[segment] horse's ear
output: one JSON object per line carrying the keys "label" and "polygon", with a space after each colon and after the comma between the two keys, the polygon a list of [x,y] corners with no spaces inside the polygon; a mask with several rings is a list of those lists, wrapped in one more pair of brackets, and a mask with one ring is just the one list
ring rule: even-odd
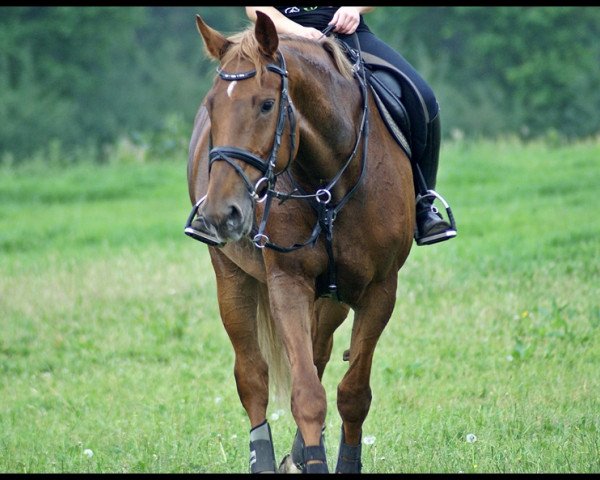
{"label": "horse's ear", "polygon": [[266,56],[271,58],[275,56],[279,43],[279,38],[274,23],[268,15],[262,12],[257,10],[256,13],[255,35],[259,44],[261,52]]}
{"label": "horse's ear", "polygon": [[197,28],[204,41],[207,52],[216,60],[220,60],[232,43],[220,33],[207,25],[199,15],[196,15],[196,22]]}

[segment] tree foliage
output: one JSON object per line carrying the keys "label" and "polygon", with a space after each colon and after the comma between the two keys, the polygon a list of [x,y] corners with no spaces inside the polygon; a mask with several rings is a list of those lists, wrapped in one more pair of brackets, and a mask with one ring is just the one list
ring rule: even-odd
{"label": "tree foliage", "polygon": [[537,136],[555,130],[568,137],[578,137],[596,134],[600,131],[600,117],[595,113],[600,107],[600,45],[598,41],[600,30],[600,9],[588,7],[392,7],[377,10],[368,18],[373,30],[393,45],[421,71],[429,74],[428,78],[440,96],[446,124],[476,134],[493,135],[503,132],[516,132],[528,136]]}
{"label": "tree foliage", "polygon": [[[120,136],[159,129],[175,113],[191,125],[196,110],[214,75],[214,64],[206,59],[195,25],[194,15],[199,12],[211,26],[229,35],[249,24],[242,7],[60,7],[0,7],[0,118],[4,119],[0,135],[0,154],[10,152],[23,157],[57,139],[65,147],[113,142]],[[554,131],[572,139],[597,134],[600,130],[600,41],[600,9],[589,7],[380,7],[365,17],[372,30],[406,57],[434,87],[442,108],[444,131],[462,130],[466,135],[494,136],[510,132],[533,138]]]}

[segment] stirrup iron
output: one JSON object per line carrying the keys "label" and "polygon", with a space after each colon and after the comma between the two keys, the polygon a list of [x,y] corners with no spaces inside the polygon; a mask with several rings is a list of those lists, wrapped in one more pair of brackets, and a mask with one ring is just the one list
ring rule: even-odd
{"label": "stirrup iron", "polygon": [[206,244],[210,246],[223,246],[225,243],[220,242],[214,237],[207,233],[199,230],[192,227],[192,223],[196,216],[201,204],[205,201],[207,196],[205,195],[194,205],[185,225],[184,229],[184,233],[194,239]]}
{"label": "stirrup iron", "polygon": [[455,237],[457,234],[457,229],[455,220],[451,208],[446,200],[442,196],[432,189],[427,189],[426,193],[417,195],[415,203],[418,213],[418,206],[421,201],[426,198],[434,198],[431,202],[431,208],[434,213],[439,215],[441,219],[445,221],[437,208],[433,203],[436,198],[440,200],[444,207],[448,218],[450,227],[444,231],[431,236],[418,238],[418,232],[416,232],[415,237],[418,245],[428,245],[432,244]]}

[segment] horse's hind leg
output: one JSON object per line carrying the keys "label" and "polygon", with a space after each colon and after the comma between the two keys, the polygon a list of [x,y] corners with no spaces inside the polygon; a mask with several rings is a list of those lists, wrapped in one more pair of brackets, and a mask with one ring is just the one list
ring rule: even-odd
{"label": "horse's hind leg", "polygon": [[[327,299],[323,298],[315,301],[314,314],[312,322],[312,331],[313,351],[314,361],[319,379],[322,379],[325,368],[330,358],[333,345],[333,335],[335,331],[347,317],[349,309],[346,305]],[[295,473],[304,469],[304,442],[299,429],[298,429],[294,438],[291,454],[285,456],[280,466],[280,473]],[[321,441],[322,446],[324,441],[322,432]]]}
{"label": "horse's hind leg", "polygon": [[384,283],[371,285],[365,293],[360,306],[355,307],[355,316],[352,334],[349,359],[349,367],[338,387],[337,405],[342,421],[342,429],[336,469],[336,473],[361,473],[361,446],[362,426],[369,412],[371,401],[370,376],[373,356],[377,342],[391,315],[395,304],[396,276]]}
{"label": "horse's hind leg", "polygon": [[315,307],[315,314],[313,319],[312,328],[313,349],[314,361],[318,374],[320,380],[322,378],[325,368],[330,358],[333,345],[333,335],[335,331],[343,322],[346,318],[349,312],[349,308],[344,304],[328,299],[323,299],[316,300]]}
{"label": "horse's hind leg", "polygon": [[274,454],[270,428],[266,420],[266,411],[268,403],[268,367],[259,348],[257,332],[257,310],[258,282],[239,268],[220,251],[210,248],[211,258],[216,274],[219,309],[224,326],[233,346],[235,354],[234,372],[239,398],[248,415],[251,424],[250,439],[250,467],[252,473],[276,471]]}

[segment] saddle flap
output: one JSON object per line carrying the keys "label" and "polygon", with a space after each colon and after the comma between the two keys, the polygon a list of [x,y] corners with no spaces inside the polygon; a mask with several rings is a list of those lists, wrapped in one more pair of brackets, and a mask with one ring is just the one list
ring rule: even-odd
{"label": "saddle flap", "polygon": [[381,115],[388,128],[396,140],[410,157],[410,143],[406,140],[411,138],[411,131],[410,120],[405,107],[402,102],[402,90],[399,82],[392,72],[378,65],[370,64],[366,64],[366,70],[367,80],[374,94],[375,100]]}

